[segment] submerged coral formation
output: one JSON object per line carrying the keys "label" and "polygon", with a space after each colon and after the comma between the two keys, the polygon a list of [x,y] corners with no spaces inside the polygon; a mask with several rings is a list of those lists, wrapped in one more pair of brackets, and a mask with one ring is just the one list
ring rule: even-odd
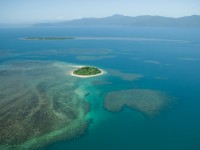
{"label": "submerged coral formation", "polygon": [[0,65],[0,139],[0,149],[31,149],[39,147],[62,138],[69,139],[78,136],[83,133],[87,127],[88,123],[85,117],[89,108],[88,103],[74,92],[78,85],[76,81],[76,78],[66,75],[66,71],[70,71],[70,65],[64,63],[54,62],[32,61],[16,61],[7,63]]}
{"label": "submerged coral formation", "polygon": [[134,81],[139,79],[143,77],[144,76],[140,74],[128,73],[121,72],[118,70],[112,69],[108,69],[108,73],[113,76],[119,77],[123,79],[123,80],[130,81]]}
{"label": "submerged coral formation", "polygon": [[108,93],[105,98],[104,105],[105,109],[112,112],[116,112],[120,111],[126,106],[133,109],[138,110],[138,111],[151,116],[157,114],[164,107],[168,104],[169,100],[169,96],[168,96],[164,93],[156,90],[142,89],[132,89],[130,90],[116,91]]}

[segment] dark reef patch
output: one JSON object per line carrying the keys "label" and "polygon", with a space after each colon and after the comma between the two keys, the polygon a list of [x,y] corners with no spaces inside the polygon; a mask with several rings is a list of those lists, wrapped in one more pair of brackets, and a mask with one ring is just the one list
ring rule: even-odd
{"label": "dark reef patch", "polygon": [[155,90],[145,89],[130,89],[132,90],[117,91],[111,92],[106,95],[104,102],[104,106],[106,110],[113,112],[118,112],[122,110],[126,106],[132,109],[134,109],[147,115],[152,116],[157,114],[165,107],[169,104],[170,98],[169,96],[168,96],[163,92]]}

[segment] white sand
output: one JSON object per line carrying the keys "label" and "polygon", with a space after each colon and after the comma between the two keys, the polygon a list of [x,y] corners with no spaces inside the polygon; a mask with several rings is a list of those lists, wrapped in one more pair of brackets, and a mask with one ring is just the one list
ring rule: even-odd
{"label": "white sand", "polygon": [[[101,72],[101,73],[94,75],[77,75],[73,73],[74,71],[73,69],[70,73],[71,76],[73,76],[81,78],[88,78],[93,77],[100,76],[104,74],[105,74],[105,70],[104,72],[103,70],[98,68]],[[86,67],[84,66],[79,66],[73,65],[72,67],[79,69],[77,68]]]}

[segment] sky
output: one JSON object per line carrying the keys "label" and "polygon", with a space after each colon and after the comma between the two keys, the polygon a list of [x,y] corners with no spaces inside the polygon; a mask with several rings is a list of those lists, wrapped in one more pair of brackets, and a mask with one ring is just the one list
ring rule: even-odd
{"label": "sky", "polygon": [[109,16],[116,14],[120,14],[128,16],[151,15],[155,15],[171,17],[178,17],[194,15],[200,15],[200,0],[0,0],[0,23],[34,23],[41,22],[58,21],[75,19],[93,17],[97,18]]}

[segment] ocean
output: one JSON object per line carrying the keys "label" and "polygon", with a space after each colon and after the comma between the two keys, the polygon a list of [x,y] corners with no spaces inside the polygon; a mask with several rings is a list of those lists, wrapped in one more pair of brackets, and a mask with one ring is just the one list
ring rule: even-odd
{"label": "ocean", "polygon": [[[16,148],[32,148],[50,150],[79,150],[83,149],[92,150],[123,150],[121,149],[132,150],[199,150],[200,148],[200,77],[200,31],[198,28],[192,29],[180,28],[142,28],[120,27],[70,27],[66,28],[50,27],[26,27],[22,28],[0,28],[0,79],[1,83],[0,90],[0,136],[5,136],[6,140],[0,139],[0,144],[2,149]],[[89,78],[79,78],[70,76],[69,72],[73,65],[82,65],[94,66],[104,70],[105,75]],[[73,37],[76,39],[68,40],[20,40],[26,37]],[[84,101],[89,105],[86,112]],[[66,128],[62,135],[58,131]],[[16,136],[19,140],[13,139],[9,136]],[[39,97],[37,102],[35,96]],[[30,125],[30,129],[25,127]],[[72,127],[68,131],[68,126]],[[7,127],[11,125],[10,129]]]}

